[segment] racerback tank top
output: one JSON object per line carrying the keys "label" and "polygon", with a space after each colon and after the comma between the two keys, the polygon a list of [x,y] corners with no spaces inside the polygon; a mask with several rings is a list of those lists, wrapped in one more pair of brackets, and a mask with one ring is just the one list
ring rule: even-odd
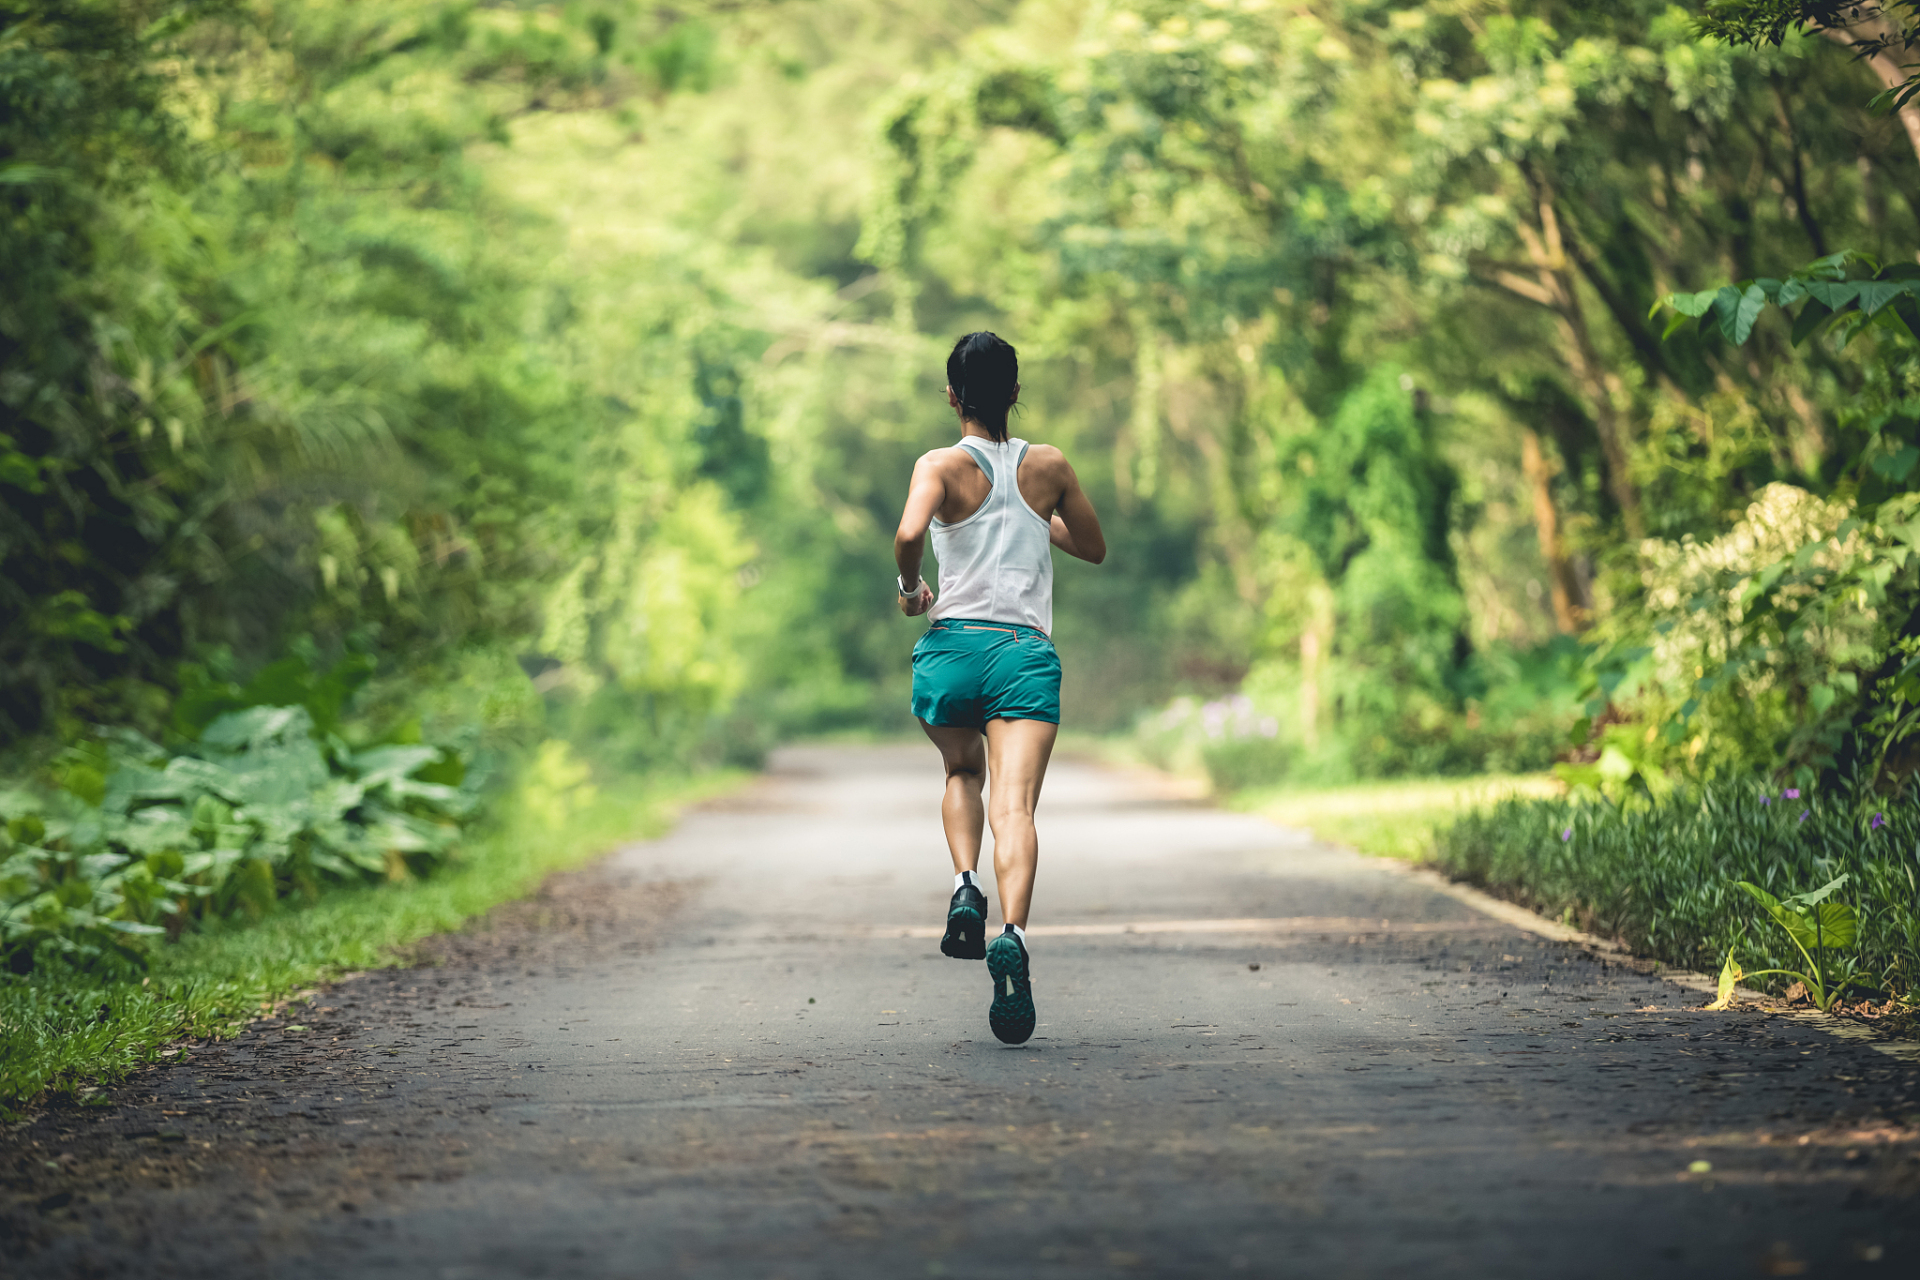
{"label": "racerback tank top", "polygon": [[959,447],[969,450],[990,482],[990,493],[978,509],[965,519],[950,524],[934,519],[931,525],[932,550],[938,562],[938,594],[930,615],[932,622],[950,618],[1002,622],[1030,627],[1051,635],[1052,568],[1049,520],[1036,513],[1018,492],[1017,471],[1030,445],[1018,438],[998,443],[971,436],[960,439]]}

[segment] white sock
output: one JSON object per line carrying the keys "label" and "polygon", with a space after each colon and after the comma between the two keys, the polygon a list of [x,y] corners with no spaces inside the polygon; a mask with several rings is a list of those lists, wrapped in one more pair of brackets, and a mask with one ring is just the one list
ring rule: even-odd
{"label": "white sock", "polygon": [[1003,933],[1013,933],[1023,946],[1025,946],[1025,930],[1020,926],[1009,923],[1004,926]]}
{"label": "white sock", "polygon": [[977,873],[973,871],[965,871],[955,874],[954,888],[956,891],[964,885],[969,885],[977,889],[981,888]]}

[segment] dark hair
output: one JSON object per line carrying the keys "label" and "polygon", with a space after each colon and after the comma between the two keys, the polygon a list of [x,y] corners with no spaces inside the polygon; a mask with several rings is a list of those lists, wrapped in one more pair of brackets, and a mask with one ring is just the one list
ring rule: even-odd
{"label": "dark hair", "polygon": [[962,416],[984,428],[995,441],[1005,441],[1008,437],[1008,416],[1018,384],[1018,364],[1016,349],[994,333],[981,331],[963,336],[955,345],[946,365],[947,381],[959,403]]}

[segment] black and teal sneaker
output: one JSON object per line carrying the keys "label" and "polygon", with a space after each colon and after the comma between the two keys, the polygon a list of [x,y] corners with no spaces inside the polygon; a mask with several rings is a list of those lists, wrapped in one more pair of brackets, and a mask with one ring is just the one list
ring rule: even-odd
{"label": "black and teal sneaker", "polygon": [[963,884],[954,892],[950,905],[945,932],[940,949],[946,956],[968,960],[980,960],[986,955],[987,902],[982,890],[970,884]]}
{"label": "black and teal sneaker", "polygon": [[989,1010],[989,1023],[996,1037],[1004,1043],[1016,1045],[1026,1042],[1034,1033],[1036,1018],[1031,992],[1028,952],[1016,934],[1007,932],[994,939],[986,951],[987,965],[994,984],[994,998]]}

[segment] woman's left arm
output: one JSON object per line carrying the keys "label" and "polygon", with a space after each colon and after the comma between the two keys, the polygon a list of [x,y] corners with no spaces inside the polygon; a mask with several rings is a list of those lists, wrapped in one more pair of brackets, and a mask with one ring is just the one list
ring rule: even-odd
{"label": "woman's left arm", "polygon": [[1062,495],[1050,520],[1050,542],[1072,556],[1099,565],[1105,558],[1107,550],[1097,513],[1082,489],[1070,463],[1061,454],[1058,464],[1065,470]]}

